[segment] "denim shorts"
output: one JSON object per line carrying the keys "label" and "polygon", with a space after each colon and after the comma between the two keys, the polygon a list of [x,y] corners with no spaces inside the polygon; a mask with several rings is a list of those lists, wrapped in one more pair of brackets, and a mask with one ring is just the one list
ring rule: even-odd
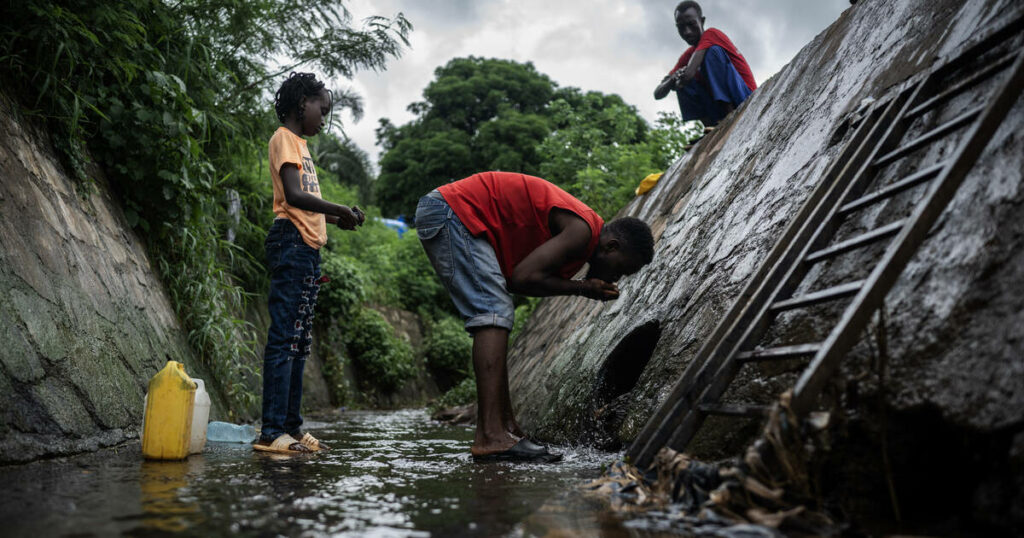
{"label": "denim shorts", "polygon": [[509,293],[494,250],[485,237],[473,237],[440,194],[436,190],[420,199],[416,212],[415,223],[418,236],[434,268],[463,318],[467,332],[480,327],[498,327],[511,330],[514,318],[513,298]]}

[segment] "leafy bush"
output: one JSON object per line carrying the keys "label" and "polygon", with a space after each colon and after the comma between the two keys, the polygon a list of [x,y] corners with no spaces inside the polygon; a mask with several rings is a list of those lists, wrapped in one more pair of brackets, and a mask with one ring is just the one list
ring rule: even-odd
{"label": "leafy bush", "polygon": [[472,352],[472,339],[465,330],[462,321],[446,315],[431,325],[423,347],[424,354],[428,366],[452,374],[458,374],[457,382],[468,375],[471,368]]}
{"label": "leafy bush", "polygon": [[[17,99],[31,123],[43,123],[84,197],[94,192],[91,164],[100,165],[123,204],[128,223],[142,233],[162,277],[167,281],[173,304],[197,353],[227,390],[231,411],[251,408],[256,396],[248,388],[256,360],[253,328],[240,319],[248,296],[266,282],[262,259],[248,253],[262,251],[263,223],[269,223],[269,183],[263,151],[276,122],[267,99],[286,72],[303,65],[331,76],[351,77],[357,69],[382,69],[389,58],[398,56],[412,26],[398,13],[392,20],[373,16],[356,26],[344,6],[333,0],[266,0],[239,2],[137,0],[60,2],[53,0],[24,0],[4,3],[0,9],[0,71],[5,93]],[[229,188],[238,193],[244,208],[240,215],[228,215],[225,193]],[[340,91],[338,105],[358,114],[361,110],[357,96]],[[223,239],[229,227],[240,234],[236,244]],[[294,62],[277,72],[281,62]]]}
{"label": "leafy bush", "polygon": [[390,284],[398,293],[398,306],[406,310],[415,311],[425,308],[433,318],[446,314],[454,314],[455,310],[448,294],[432,266],[415,232],[411,230],[391,245],[388,254],[390,265],[388,273]]}
{"label": "leafy bush", "polygon": [[345,256],[326,250],[322,254],[322,273],[331,280],[322,285],[318,297],[317,308],[331,320],[343,320],[351,317],[366,300],[366,280],[357,261]]}
{"label": "leafy bush", "polygon": [[346,323],[344,339],[350,356],[365,374],[364,379],[383,390],[394,390],[417,373],[413,351],[409,343],[405,340],[396,336],[393,329],[379,312],[366,308],[357,309],[350,322]]}
{"label": "leafy bush", "polygon": [[542,298],[538,297],[526,297],[523,303],[515,307],[514,315],[514,321],[512,330],[510,336],[510,344],[516,339],[523,329],[536,308],[539,304]]}
{"label": "leafy bush", "polygon": [[432,412],[442,409],[469,404],[476,401],[476,385],[475,378],[470,376],[448,391],[429,406]]}
{"label": "leafy bush", "polygon": [[345,367],[348,361],[343,343],[344,339],[344,331],[340,324],[334,323],[321,324],[321,328],[317,342],[318,346],[318,354],[322,361],[322,372],[332,397],[332,401],[339,405],[346,405],[350,402],[355,392],[345,374]]}

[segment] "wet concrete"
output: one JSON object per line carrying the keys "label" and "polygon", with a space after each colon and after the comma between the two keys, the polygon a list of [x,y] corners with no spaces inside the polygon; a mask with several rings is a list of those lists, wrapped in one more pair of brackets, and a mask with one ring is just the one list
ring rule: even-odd
{"label": "wet concrete", "polygon": [[657,522],[623,522],[600,502],[583,498],[576,487],[600,474],[602,468],[620,455],[586,448],[565,448],[565,462],[547,465],[474,464],[467,453],[473,434],[470,428],[432,423],[423,410],[386,412],[349,412],[336,422],[312,424],[310,429],[333,448],[330,452],[302,459],[255,454],[248,445],[210,443],[202,454],[181,462],[143,462],[137,443],[89,454],[0,468],[0,534],[7,536],[277,536],[544,536],[553,533],[564,536],[630,536],[643,527],[645,536],[658,536]]}

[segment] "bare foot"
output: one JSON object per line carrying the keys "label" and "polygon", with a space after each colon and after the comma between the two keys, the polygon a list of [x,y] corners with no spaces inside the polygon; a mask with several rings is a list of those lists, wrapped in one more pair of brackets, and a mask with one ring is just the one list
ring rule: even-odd
{"label": "bare foot", "polygon": [[481,456],[499,453],[508,450],[518,442],[519,438],[515,437],[507,433],[504,437],[495,439],[477,439],[471,447],[471,454],[474,456]]}

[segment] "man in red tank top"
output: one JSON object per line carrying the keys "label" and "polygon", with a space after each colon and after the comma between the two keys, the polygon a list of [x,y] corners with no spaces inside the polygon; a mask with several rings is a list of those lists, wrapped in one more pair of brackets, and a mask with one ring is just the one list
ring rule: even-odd
{"label": "man in red tank top", "polygon": [[[471,451],[475,460],[556,461],[562,457],[527,439],[516,422],[510,402],[506,359],[508,336],[513,324],[513,293],[532,296],[579,295],[600,301],[618,298],[617,279],[636,272],[653,258],[653,239],[648,225],[630,216],[606,223],[589,207],[556,186],[540,178],[515,173],[483,172],[443,186],[420,199],[415,220],[416,231],[433,265],[465,322],[465,327],[473,336],[473,361],[477,384],[478,408],[476,436]],[[586,263],[590,265],[583,279],[572,279]]]}

